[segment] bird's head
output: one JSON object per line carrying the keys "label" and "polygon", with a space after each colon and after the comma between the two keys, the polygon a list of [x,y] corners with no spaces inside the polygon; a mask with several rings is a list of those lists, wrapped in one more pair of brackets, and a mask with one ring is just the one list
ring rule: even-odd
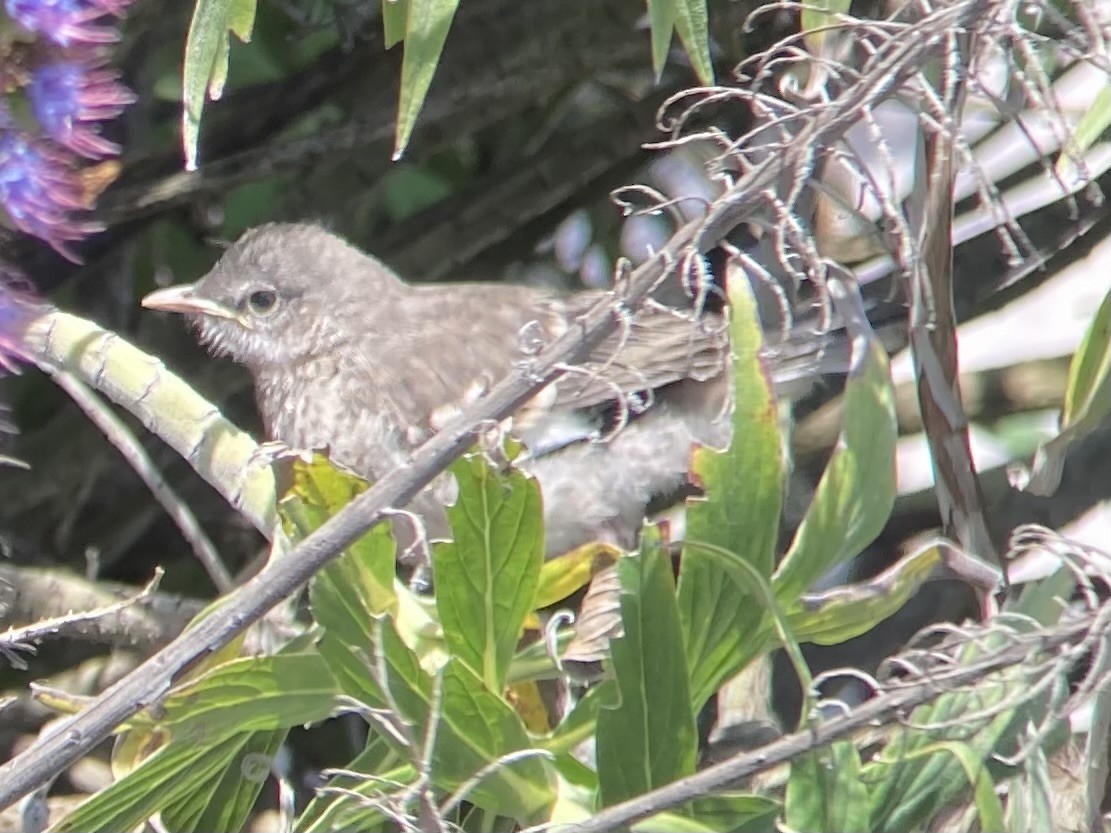
{"label": "bird's head", "polygon": [[216,354],[228,355],[253,370],[287,364],[336,349],[352,333],[352,327],[341,326],[341,322],[381,300],[400,283],[385,266],[324,229],[308,224],[268,224],[248,231],[228,249],[211,271],[196,283],[173,286],[153,292],[141,300],[145,308],[188,314],[198,331],[200,340]]}

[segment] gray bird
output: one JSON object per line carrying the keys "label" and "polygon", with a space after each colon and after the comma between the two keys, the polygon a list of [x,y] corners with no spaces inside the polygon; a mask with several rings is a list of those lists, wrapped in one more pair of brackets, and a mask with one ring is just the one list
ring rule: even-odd
{"label": "gray bird", "polygon": [[[410,452],[455,413],[528,358],[537,345],[557,338],[605,293],[559,294],[539,288],[498,284],[409,285],[379,261],[322,228],[305,224],[268,224],[249,231],[230,247],[210,273],[194,284],[161,289],[143,298],[144,307],[190,314],[201,339],[214,353],[228,355],[250,369],[267,437],[296,449],[326,449],[333,461],[371,480],[408,461]],[[695,442],[721,447],[729,440],[727,365],[728,339],[722,317],[648,304],[620,330],[508,420],[504,427],[530,449],[521,466],[538,479],[544,499],[548,557],[596,539],[630,546],[653,496],[674,492],[686,482],[690,446]],[[454,498],[452,481],[441,477],[409,505],[432,541],[448,535],[443,506]],[[414,538],[400,519],[393,526],[402,538]]]}

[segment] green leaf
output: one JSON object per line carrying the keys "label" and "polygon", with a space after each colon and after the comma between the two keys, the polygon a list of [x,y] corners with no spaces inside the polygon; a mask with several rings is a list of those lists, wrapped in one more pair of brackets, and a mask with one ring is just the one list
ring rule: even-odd
{"label": "green leaf", "polygon": [[[1029,726],[1042,726],[1050,718],[1062,728],[1048,733],[1043,741],[1050,750],[1067,736],[1067,722],[1049,715],[1049,691],[1030,699],[1029,690],[1043,675],[1040,665],[1030,668],[1018,665],[987,676],[971,689],[954,690],[913,711],[906,722],[911,727],[939,727],[899,732],[863,770],[864,780],[870,784],[871,821],[867,829],[879,832],[924,828],[940,809],[965,796],[974,787],[982,818],[992,819],[996,810],[989,802],[979,772],[1000,769],[1002,774],[1015,774],[994,761],[997,756],[1014,755]],[[1010,642],[1014,636],[997,634],[967,645],[960,655],[959,662],[968,664]],[[1025,618],[1008,617],[1007,624],[1017,632],[1029,631],[1038,625]],[[1004,829],[993,822],[982,829]],[[954,756],[961,765],[954,768]]]}
{"label": "green leaf", "polygon": [[501,692],[526,617],[533,609],[543,557],[543,534],[541,501],[538,483],[516,470],[501,475],[480,455],[467,455],[450,468],[459,485],[459,498],[448,510],[454,541],[435,545],[432,558],[438,608],[446,642],[452,654],[469,666],[492,692]]}
{"label": "green leaf", "polygon": [[1111,367],[1111,293],[1105,296],[1070,363],[1069,378],[1061,419],[1062,428],[1066,428],[1084,419],[1095,409],[1101,417],[1106,413],[1108,374]]}
{"label": "green leaf", "polygon": [[612,663],[621,701],[616,708],[603,708],[597,718],[597,758],[601,803],[606,806],[641,794],[695,771],[697,737],[688,684],[688,673],[676,602],[671,563],[652,528],[644,529],[639,555],[623,557],[617,565],[621,582],[621,610],[624,635],[611,641]]}
{"label": "green leaf", "polygon": [[1091,97],[1090,103],[1068,138],[1055,166],[1055,174],[1065,180],[1073,179],[1078,176],[1077,166],[1086,152],[1107,129],[1111,122],[1111,81],[1105,80]]}
{"label": "green leaf", "polygon": [[163,807],[186,801],[195,801],[200,810],[207,799],[204,789],[226,769],[247,742],[249,735],[227,736],[214,744],[170,744],[157,750],[129,775],[102,790],[81,805],[51,829],[59,832],[90,833],[136,829]]}
{"label": "green leaf", "polygon": [[216,101],[221,97],[227,74],[229,49],[228,32],[232,32],[243,42],[249,41],[253,29],[257,0],[197,0],[186,41],[183,71],[182,99],[183,105],[182,135],[186,169],[195,170],[197,166],[197,148],[200,124],[206,96]]}
{"label": "green leaf", "polygon": [[706,824],[710,829],[719,831],[726,830],[775,830],[775,819],[779,816],[782,809],[781,802],[768,797],[741,793],[720,793],[712,795],[707,795],[690,802],[681,809],[682,816]]}
{"label": "green leaf", "polygon": [[1038,496],[1050,496],[1055,492],[1063,472],[1064,459],[1071,446],[1100,425],[1111,410],[1111,292],[1104,299],[1092,320],[1082,341],[1070,364],[1069,381],[1061,416],[1061,431],[1037,451],[1029,478],[1024,488]]}
{"label": "green leaf", "polygon": [[335,775],[319,790],[297,819],[294,829],[299,833],[313,833],[340,830],[370,830],[380,825],[386,818],[378,807],[354,798],[350,793],[374,797],[381,793],[383,784],[410,784],[415,778],[416,774],[411,765],[401,763],[394,750],[377,734],[371,733],[362,752],[342,768],[348,773],[365,773],[368,777],[358,778],[348,774]]}
{"label": "green leaf", "polygon": [[399,159],[407,146],[441,54],[459,0],[408,0],[409,6],[406,30],[400,87],[400,94],[395,139],[394,159]]}
{"label": "green leaf", "polygon": [[803,595],[796,603],[787,607],[787,616],[790,628],[798,640],[827,645],[838,644],[866,632],[902,608],[930,576],[941,561],[941,552],[936,545],[904,557],[872,580],[856,584],[839,586],[820,593]]}
{"label": "green leaf", "polygon": [[332,715],[338,706],[339,689],[327,664],[317,651],[306,651],[298,653],[282,653],[272,656],[244,658],[227,663],[174,689],[163,701],[161,726],[169,730],[175,741],[202,745],[230,735],[258,731],[268,731],[319,722]]}
{"label": "green leaf", "polygon": [[854,348],[854,369],[846,385],[843,424],[837,448],[826,467],[811,504],[792,545],[776,572],[774,581],[778,598],[789,604],[830,569],[857,555],[880,534],[889,516],[896,496],[894,454],[897,433],[892,391],[886,354],[876,339],[857,336]]}
{"label": "green leaf", "polygon": [[[388,618],[375,621],[374,659],[365,660],[361,677],[355,665],[362,659],[348,647],[326,635],[320,646],[330,662],[350,663],[351,673],[338,675],[359,687],[358,697],[373,708],[398,710],[411,727],[412,742],[421,743],[428,734],[428,721],[436,718],[435,745],[431,757],[431,777],[438,787],[452,791],[504,756],[533,748],[522,721],[505,700],[491,693],[468,668],[452,658],[440,672],[440,701],[438,714],[432,715],[435,688],[433,679],[422,667],[415,654],[404,644]],[[546,761],[534,756],[496,767],[468,795],[468,801],[489,811],[527,819],[544,810],[554,798],[553,774]],[[415,753],[389,732],[381,735],[407,761]],[[390,697],[386,698],[381,685],[387,685]]]}
{"label": "green leaf", "polygon": [[260,732],[245,736],[243,744],[215,779],[207,786],[162,810],[162,820],[166,829],[180,832],[239,830],[243,828],[270,773],[273,761],[288,734],[288,730],[283,728],[269,732]]}
{"label": "green leaf", "polygon": [[[769,578],[773,570],[783,490],[782,444],[774,398],[759,355],[763,338],[752,293],[747,281],[732,281],[729,286],[731,342],[733,347],[732,378],[735,404],[731,447],[723,453],[707,448],[696,449],[692,462],[693,475],[706,491],[706,497],[687,502],[686,537],[739,554],[759,574]],[[726,678],[737,672],[743,660],[739,653],[742,642],[748,641],[765,612],[741,587],[723,577],[723,568],[710,559],[691,557],[684,548],[678,587],[678,604],[691,674],[692,701],[696,711]]]}
{"label": "green leaf", "polygon": [[848,831],[867,830],[870,821],[867,784],[861,779],[861,764],[859,754],[851,741],[841,741],[799,757],[792,762],[785,797],[785,827],[792,830],[809,831]]}
{"label": "green leaf", "polygon": [[597,716],[603,706],[615,706],[618,701],[618,694],[614,680],[605,680],[591,687],[575,704],[573,708],[553,731],[538,741],[539,745],[553,754],[569,754],[581,743],[593,737],[596,727]]}
{"label": "green leaf", "polygon": [[[396,548],[388,524],[378,524],[346,549],[342,557],[335,560],[314,578],[309,588],[315,620],[353,644],[365,644],[370,638],[370,619],[387,613],[396,614],[398,602],[394,586]],[[291,483],[279,501],[278,510],[286,532],[294,542],[306,537],[368,488],[367,482],[355,475],[338,470],[322,455],[316,454],[310,463],[294,459],[291,466]]]}
{"label": "green leaf", "polygon": [[[460,783],[478,773],[482,767],[476,765],[476,752],[484,758],[483,766],[512,753],[533,748],[519,716],[504,700],[491,694],[467,667],[453,658],[442,672],[442,703],[443,719],[434,754],[434,771],[450,773],[453,781]],[[501,765],[490,771],[468,796],[467,800],[489,811],[526,820],[538,818],[554,799],[554,774],[546,757],[533,756]]]}
{"label": "green leaf", "polygon": [[651,45],[653,69],[658,84],[669,52],[675,25],[675,0],[647,0],[649,18],[651,33]]}
{"label": "green leaf", "polygon": [[707,0],[673,0],[675,28],[688,54],[693,68],[702,84],[709,85],[714,84],[714,72],[709,47]]}
{"label": "green leaf", "polygon": [[388,49],[404,39],[406,30],[409,8],[409,0],[382,0],[382,13],[384,40],[384,46]]}

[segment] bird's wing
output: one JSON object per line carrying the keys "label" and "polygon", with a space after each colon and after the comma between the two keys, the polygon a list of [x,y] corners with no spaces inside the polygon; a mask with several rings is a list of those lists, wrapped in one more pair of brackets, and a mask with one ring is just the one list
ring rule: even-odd
{"label": "bird's wing", "polygon": [[[696,315],[689,310],[679,310],[649,302],[619,328],[618,332],[594,348],[582,363],[570,371],[555,384],[554,408],[587,408],[618,399],[635,392],[650,391],[687,379],[703,381],[713,378],[723,372],[729,349],[728,335],[723,317],[715,314]],[[600,292],[575,295],[565,301],[568,324],[599,300]]]}

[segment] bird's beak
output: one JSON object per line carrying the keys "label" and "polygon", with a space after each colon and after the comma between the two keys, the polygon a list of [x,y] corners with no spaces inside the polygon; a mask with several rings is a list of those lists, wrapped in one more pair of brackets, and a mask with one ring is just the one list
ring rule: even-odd
{"label": "bird's beak", "polygon": [[196,295],[194,285],[186,284],[161,289],[149,294],[142,299],[141,304],[146,308],[171,312],[200,314],[231,319],[237,318],[236,312],[216,302]]}

